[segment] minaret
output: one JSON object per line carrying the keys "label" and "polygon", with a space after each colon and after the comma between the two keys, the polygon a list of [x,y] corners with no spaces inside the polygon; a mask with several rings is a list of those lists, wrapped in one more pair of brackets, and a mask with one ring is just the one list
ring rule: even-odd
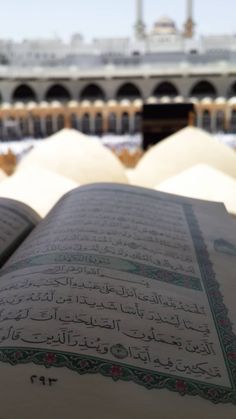
{"label": "minaret", "polygon": [[141,0],[136,0],[136,15],[135,32],[135,36],[137,40],[140,40],[145,38],[145,25],[143,21],[143,1]]}
{"label": "minaret", "polygon": [[195,26],[193,18],[193,0],[187,0],[187,18],[184,27],[184,36],[187,38],[192,38],[194,34],[194,28]]}

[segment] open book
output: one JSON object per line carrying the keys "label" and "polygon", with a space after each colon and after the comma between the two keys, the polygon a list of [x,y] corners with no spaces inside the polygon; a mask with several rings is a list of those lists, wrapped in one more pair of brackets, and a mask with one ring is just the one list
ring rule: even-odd
{"label": "open book", "polygon": [[113,419],[196,418],[233,419],[236,415],[236,282],[235,278],[236,256],[236,223],[227,213],[223,205],[180,197],[137,187],[109,184],[97,184],[78,188],[66,194],[56,205],[44,220],[40,221],[35,213],[17,202],[0,199],[2,268],[0,282],[0,419],[89,419],[96,418]]}

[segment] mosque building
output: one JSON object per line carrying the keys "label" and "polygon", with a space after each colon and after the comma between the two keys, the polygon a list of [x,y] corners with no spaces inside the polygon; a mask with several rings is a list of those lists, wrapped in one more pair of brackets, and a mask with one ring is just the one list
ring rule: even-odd
{"label": "mosque building", "polygon": [[134,28],[134,36],[130,38],[101,38],[87,42],[80,33],[74,34],[68,44],[59,38],[47,39],[33,39],[16,42],[9,40],[0,40],[0,134],[4,139],[9,131],[14,132],[16,120],[20,131],[25,135],[45,136],[64,126],[70,126],[91,134],[98,134],[106,132],[119,133],[134,133],[140,131],[140,114],[143,103],[194,102],[196,109],[196,125],[212,132],[224,131],[229,132],[236,132],[236,35],[221,35],[203,36],[199,37],[195,36],[194,5],[193,0],[186,0],[186,14],[183,28],[178,28],[175,22],[168,17],[160,17],[150,30],[146,27],[143,16],[143,0],[135,0],[136,16]]}

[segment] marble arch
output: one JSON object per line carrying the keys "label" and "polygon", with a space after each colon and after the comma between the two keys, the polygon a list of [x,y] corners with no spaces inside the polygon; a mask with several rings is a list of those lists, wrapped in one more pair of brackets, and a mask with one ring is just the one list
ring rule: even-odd
{"label": "marble arch", "polygon": [[171,97],[180,95],[179,94],[179,92],[176,86],[172,82],[166,81],[162,81],[164,82],[159,83],[155,88],[152,95],[155,97],[169,96]]}
{"label": "marble arch", "polygon": [[55,84],[48,88],[48,89],[45,96],[45,100],[51,102],[49,101],[57,100],[63,102],[71,100],[71,96],[69,90],[61,84]]}
{"label": "marble arch", "polygon": [[33,101],[37,101],[37,96],[34,90],[29,85],[25,84],[19,84],[14,90],[12,94],[12,101],[14,102],[18,101],[23,102]]}
{"label": "marble arch", "polygon": [[141,93],[138,87],[133,83],[128,82],[121,85],[118,89],[116,95],[116,99],[118,100],[127,99],[132,100],[143,97],[142,96]]}
{"label": "marble arch", "polygon": [[200,80],[193,86],[190,92],[190,96],[197,97],[197,98],[210,97],[217,97],[217,90],[213,83],[212,83],[207,80]]}
{"label": "marble arch", "polygon": [[88,100],[92,101],[99,100],[105,100],[106,98],[106,96],[103,89],[97,84],[93,83],[86,85],[82,90],[80,94],[80,100]]}

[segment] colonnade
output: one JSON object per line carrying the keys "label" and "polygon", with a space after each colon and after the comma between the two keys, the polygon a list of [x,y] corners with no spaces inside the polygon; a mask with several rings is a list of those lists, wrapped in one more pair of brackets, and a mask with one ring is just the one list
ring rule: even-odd
{"label": "colonnade", "polygon": [[[139,99],[132,102],[128,100],[124,100],[120,102],[113,101],[105,102],[98,100],[94,102],[84,101],[80,103],[73,101],[63,104],[56,102],[49,103],[45,102],[39,104],[33,103],[24,104],[20,103],[0,107],[0,140],[6,140],[19,139],[27,137],[42,138],[49,136],[61,129],[65,127],[73,128],[90,135],[101,135],[109,133],[116,135],[140,133],[142,129],[142,111],[143,101]],[[212,133],[221,132],[236,133],[236,97],[227,101],[222,97],[214,101],[205,97],[202,101],[192,100],[195,106],[195,125]],[[156,103],[155,100],[150,98],[149,103]],[[170,103],[167,99],[161,103]]]}

